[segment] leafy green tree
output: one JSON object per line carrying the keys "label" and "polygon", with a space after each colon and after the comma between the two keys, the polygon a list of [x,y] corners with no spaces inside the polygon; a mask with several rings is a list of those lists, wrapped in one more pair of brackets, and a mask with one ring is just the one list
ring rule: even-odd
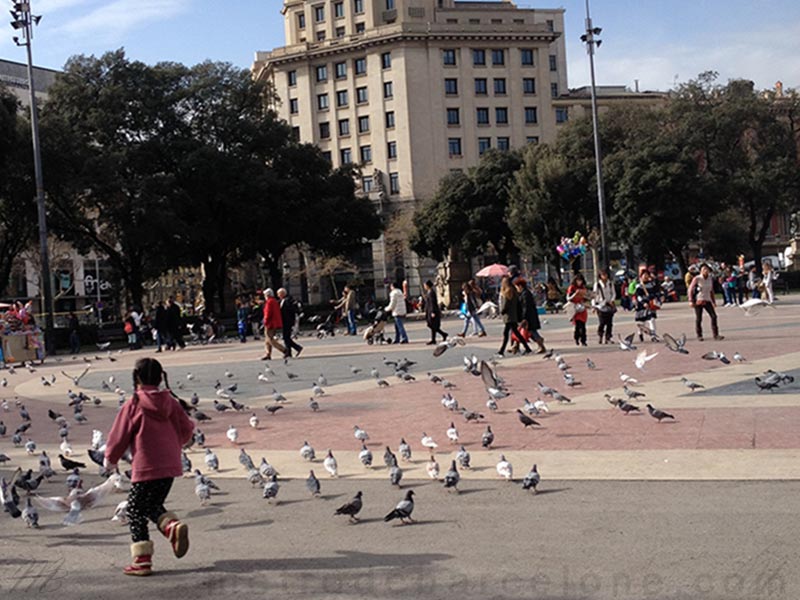
{"label": "leafy green tree", "polygon": [[420,255],[430,257],[440,261],[445,259],[452,247],[460,247],[460,239],[466,220],[464,206],[467,200],[475,195],[475,187],[471,178],[463,172],[455,172],[447,175],[441,180],[433,199],[423,205],[415,214],[413,220],[414,228],[410,236],[410,247]]}

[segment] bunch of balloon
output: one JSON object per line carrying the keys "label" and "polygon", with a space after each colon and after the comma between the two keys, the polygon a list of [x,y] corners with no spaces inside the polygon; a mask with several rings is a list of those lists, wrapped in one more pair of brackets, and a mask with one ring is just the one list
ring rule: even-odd
{"label": "bunch of balloon", "polygon": [[579,270],[575,268],[579,264],[577,261],[588,252],[590,246],[586,238],[579,232],[575,232],[572,238],[562,237],[560,243],[556,249],[560,256],[565,260],[569,262],[573,271]]}

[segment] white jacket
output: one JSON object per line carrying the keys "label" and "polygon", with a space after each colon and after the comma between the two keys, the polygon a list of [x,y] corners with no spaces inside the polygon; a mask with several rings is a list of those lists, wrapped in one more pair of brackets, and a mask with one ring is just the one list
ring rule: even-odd
{"label": "white jacket", "polygon": [[401,289],[394,288],[390,293],[389,298],[389,304],[386,309],[387,312],[391,312],[392,315],[396,317],[402,317],[407,315],[405,298]]}

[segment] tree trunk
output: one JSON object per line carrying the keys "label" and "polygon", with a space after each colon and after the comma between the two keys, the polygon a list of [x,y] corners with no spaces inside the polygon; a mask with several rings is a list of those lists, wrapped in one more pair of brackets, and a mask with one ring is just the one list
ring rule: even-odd
{"label": "tree trunk", "polygon": [[217,263],[217,270],[216,274],[217,284],[217,292],[219,303],[219,310],[218,315],[224,315],[226,310],[225,296],[225,292],[227,277],[227,260],[223,255]]}
{"label": "tree trunk", "polygon": [[130,307],[142,307],[144,291],[143,279],[139,270],[130,267],[126,275],[125,282],[130,302]]}
{"label": "tree trunk", "polygon": [[203,268],[205,276],[202,285],[203,295],[206,312],[214,312],[215,305],[214,307],[217,290],[217,279],[214,272],[216,265],[210,256],[209,259],[203,261]]}
{"label": "tree trunk", "polygon": [[758,226],[755,202],[750,200],[750,245],[754,255],[754,265],[759,276],[763,276],[762,267],[762,258],[763,246],[774,212],[773,207],[767,210],[760,228]]}

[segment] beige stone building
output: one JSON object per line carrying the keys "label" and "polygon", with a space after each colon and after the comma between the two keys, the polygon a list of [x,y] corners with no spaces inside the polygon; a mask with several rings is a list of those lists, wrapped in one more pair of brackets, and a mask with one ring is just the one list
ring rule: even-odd
{"label": "beige stone building", "polygon": [[[441,177],[450,171],[475,166],[486,148],[511,148],[554,139],[560,123],[567,120],[567,108],[554,106],[554,100],[567,90],[563,9],[521,9],[509,0],[477,2],[446,0],[283,0],[286,46],[255,54],[254,76],[272,83],[279,99],[276,110],[292,127],[300,140],[317,144],[336,166],[351,162],[362,166],[362,191],[370,195],[385,215],[408,211],[433,194]],[[365,281],[372,281],[378,296],[382,296],[384,280],[407,277],[414,294],[421,280],[435,277],[435,267],[383,239],[373,242],[372,273],[361,273]]]}

